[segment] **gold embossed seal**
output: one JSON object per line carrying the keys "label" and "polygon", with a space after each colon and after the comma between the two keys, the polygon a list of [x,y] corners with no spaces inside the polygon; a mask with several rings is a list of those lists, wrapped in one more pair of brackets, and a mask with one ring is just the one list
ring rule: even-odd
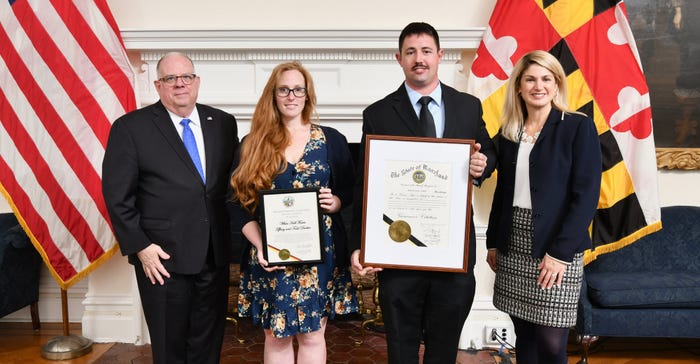
{"label": "gold embossed seal", "polygon": [[288,260],[290,258],[290,254],[289,250],[285,249],[281,249],[278,254],[280,259],[284,260]]}
{"label": "gold embossed seal", "polygon": [[412,178],[415,184],[421,184],[426,181],[426,176],[425,172],[421,170],[418,170],[413,173]]}
{"label": "gold embossed seal", "polygon": [[409,224],[405,221],[401,220],[396,220],[390,224],[388,232],[391,239],[396,242],[400,243],[406,241],[410,237],[411,233],[411,228]]}

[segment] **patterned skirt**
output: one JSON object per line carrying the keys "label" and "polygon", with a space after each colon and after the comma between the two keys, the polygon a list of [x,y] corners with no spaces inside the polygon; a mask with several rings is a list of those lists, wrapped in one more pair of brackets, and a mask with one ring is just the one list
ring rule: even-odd
{"label": "patterned skirt", "polygon": [[513,214],[513,224],[508,256],[497,252],[497,268],[494,289],[493,303],[496,308],[508,314],[539,325],[554,327],[565,328],[574,326],[576,322],[577,308],[582,281],[583,267],[583,253],[577,253],[574,258],[573,263],[567,266],[561,286],[543,290],[537,283],[539,272],[537,267],[541,260],[532,257],[533,228],[532,223],[532,210],[514,207]]}

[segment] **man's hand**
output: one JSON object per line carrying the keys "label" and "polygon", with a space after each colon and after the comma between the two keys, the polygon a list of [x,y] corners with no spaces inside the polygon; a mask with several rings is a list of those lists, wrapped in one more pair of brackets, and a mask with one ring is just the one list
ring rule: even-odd
{"label": "man's hand", "polygon": [[165,253],[159,245],[153,243],[136,254],[141,263],[144,271],[144,272],[153,285],[157,280],[160,285],[164,284],[163,276],[170,278],[170,274],[161,263],[161,259],[169,260],[170,256],[166,253]]}
{"label": "man's hand", "polygon": [[480,178],[485,170],[487,163],[487,156],[479,152],[481,146],[480,143],[474,143],[474,152],[471,156],[470,161],[469,171],[470,175],[474,178]]}
{"label": "man's hand", "polygon": [[359,260],[360,250],[359,249],[352,251],[351,260],[351,266],[354,271],[362,276],[366,275],[367,273],[371,273],[381,271],[383,268],[364,267],[361,265]]}

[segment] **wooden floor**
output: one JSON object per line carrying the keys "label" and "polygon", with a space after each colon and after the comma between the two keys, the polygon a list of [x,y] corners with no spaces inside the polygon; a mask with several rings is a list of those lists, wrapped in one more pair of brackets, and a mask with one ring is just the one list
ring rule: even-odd
{"label": "wooden floor", "polygon": [[[149,345],[137,346],[125,344],[105,343],[93,344],[91,352],[77,359],[57,361],[46,360],[41,357],[41,347],[51,339],[63,334],[61,325],[54,323],[43,323],[40,331],[36,332],[32,329],[30,323],[0,323],[0,364],[37,364],[41,363],[82,364],[128,363],[133,364],[151,364]],[[594,347],[589,358],[589,364],[681,364],[700,363],[700,340],[640,339],[609,338],[600,340]],[[463,364],[490,363],[515,364],[515,359],[506,354],[500,355],[494,351],[482,351],[476,352],[460,351],[458,363]],[[383,337],[368,335],[364,350],[384,350]],[[252,361],[244,361],[234,355],[222,356],[222,363],[262,362],[259,353],[253,353]],[[335,361],[333,353],[329,353],[329,363],[343,362],[358,363],[382,362],[382,359],[369,361],[361,358],[345,361]],[[570,345],[569,364],[575,364],[580,359],[577,346]],[[72,324],[71,334],[80,334],[80,324]],[[328,341],[339,341],[341,337],[334,337],[330,329],[327,334]],[[251,336],[260,334],[255,328],[244,327]],[[385,353],[375,353],[371,356],[376,359],[385,357]],[[335,346],[329,345],[329,352]],[[260,350],[261,344],[254,345]],[[373,345],[374,338],[378,345]],[[344,353],[346,358],[351,353]],[[342,340],[348,340],[345,335]],[[252,337],[248,340],[256,340]]]}
{"label": "wooden floor", "polygon": [[[93,344],[91,352],[79,358],[71,360],[60,361],[46,360],[41,357],[41,347],[47,343],[50,339],[63,335],[62,324],[56,323],[42,323],[40,330],[35,332],[32,328],[30,323],[0,323],[0,364],[17,364],[24,363],[28,364],[43,363],[59,363],[82,364],[94,363],[115,344]],[[80,334],[80,324],[75,323],[70,325],[70,334]]]}

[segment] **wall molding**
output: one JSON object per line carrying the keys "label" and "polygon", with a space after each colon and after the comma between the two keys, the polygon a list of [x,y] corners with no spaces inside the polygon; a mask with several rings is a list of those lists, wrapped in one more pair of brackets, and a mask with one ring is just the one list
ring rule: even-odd
{"label": "wall molding", "polygon": [[[188,50],[203,49],[212,50],[216,49],[239,50],[255,49],[260,50],[270,49],[274,50],[287,49],[316,49],[326,51],[344,49],[390,49],[394,51],[397,47],[397,40],[401,29],[374,30],[355,30],[347,29],[325,30],[283,30],[262,29],[258,30],[122,30],[121,33],[127,49],[134,50],[165,50],[169,49]],[[446,50],[459,49],[476,49],[483,35],[484,27],[474,27],[457,30],[439,30],[441,46]]]}
{"label": "wall molding", "polygon": [[[212,62],[219,61],[242,62],[280,62],[297,60],[319,62],[395,62],[395,50],[389,48],[380,50],[366,49],[285,49],[281,48],[273,49],[190,49],[166,48],[162,50],[152,50],[141,52],[141,58],[145,61],[156,61],[166,53],[172,50],[180,50],[189,55],[195,62],[202,61]],[[460,59],[461,49],[445,49],[443,61],[456,61]]]}
{"label": "wall molding", "polygon": [[[361,115],[364,108],[397,88],[404,78],[396,62],[395,56],[400,29],[380,30],[264,30],[123,30],[122,35],[136,73],[137,93],[140,105],[147,105],[158,99],[152,84],[156,77],[155,64],[166,52],[179,51],[187,54],[195,63],[197,72],[202,78],[199,101],[232,113],[239,122],[239,137],[247,134],[252,114],[269,72],[278,63],[295,60],[301,61],[313,75],[319,93],[317,109],[321,123],[335,127],[352,142],[359,142],[361,135]],[[483,27],[463,30],[440,30],[440,40],[444,53],[439,72],[442,81],[458,89],[466,87],[466,77],[462,72],[464,51],[477,48],[483,33]]]}

